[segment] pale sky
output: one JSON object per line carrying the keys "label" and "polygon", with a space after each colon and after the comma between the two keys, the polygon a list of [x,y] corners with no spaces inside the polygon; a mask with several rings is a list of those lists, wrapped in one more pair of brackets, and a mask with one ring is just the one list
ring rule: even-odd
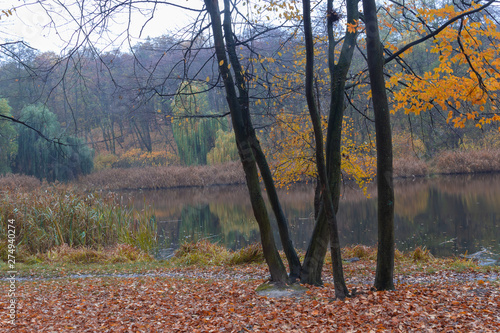
{"label": "pale sky", "polygon": [[[58,54],[61,49],[69,44],[73,46],[75,42],[81,42],[83,35],[74,33],[78,30],[78,25],[73,18],[79,18],[80,10],[74,4],[77,0],[46,0],[41,2],[51,13],[51,18],[36,0],[0,0],[0,42],[23,40],[33,47],[42,51],[54,51]],[[157,37],[185,26],[195,18],[198,13],[164,4],[157,7],[153,18],[147,24],[142,33],[142,38],[148,37]],[[92,31],[90,35],[93,43],[101,49],[108,47],[112,39],[114,44],[111,48],[118,46],[126,41],[127,34],[123,34],[129,25],[129,11],[124,8],[120,14],[114,14],[108,24],[106,31]],[[131,43],[135,44],[138,40],[141,29],[146,21],[151,17],[152,5],[142,5],[142,11],[136,10],[132,12],[130,28]],[[191,8],[201,9],[203,0],[170,0],[171,3]],[[94,2],[86,0],[85,7],[89,11]],[[16,8],[11,17],[1,11],[7,11],[12,8]],[[73,6],[66,5],[66,9],[58,4],[62,2],[68,4],[73,3]],[[111,0],[111,4],[124,1]],[[89,20],[93,16],[87,15],[84,19]]]}

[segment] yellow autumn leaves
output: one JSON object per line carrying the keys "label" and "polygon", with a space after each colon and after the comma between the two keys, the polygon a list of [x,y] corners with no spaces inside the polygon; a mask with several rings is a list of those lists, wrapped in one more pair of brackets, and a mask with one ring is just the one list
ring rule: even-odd
{"label": "yellow autumn leaves", "polygon": [[[455,127],[464,128],[468,120],[473,122],[477,128],[495,121],[500,121],[498,113],[498,93],[500,89],[500,32],[495,23],[484,15],[473,21],[468,18],[458,20],[456,24],[452,24],[435,36],[432,45],[427,47],[426,51],[431,54],[428,59],[436,64],[422,74],[406,71],[389,71],[391,76],[387,83],[387,87],[392,90],[393,113],[399,111],[418,114],[435,107],[447,113],[447,121],[452,123]],[[451,19],[464,12],[457,11],[453,6],[448,5],[438,9],[415,8],[419,15],[427,25],[435,25]],[[419,31],[425,31],[424,23],[420,23]],[[391,28],[391,22],[385,22],[387,30]],[[389,49],[395,49],[396,45],[390,45]],[[402,56],[407,57],[411,51]]]}

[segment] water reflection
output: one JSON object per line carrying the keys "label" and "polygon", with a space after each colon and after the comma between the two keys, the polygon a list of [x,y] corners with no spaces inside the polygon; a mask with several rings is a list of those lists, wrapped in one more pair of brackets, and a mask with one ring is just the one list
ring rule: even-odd
{"label": "water reflection", "polygon": [[[495,253],[500,253],[500,175],[480,175],[476,176],[458,176],[408,181],[397,181],[395,189],[395,219],[397,248],[401,250],[411,250],[418,246],[426,246],[434,255],[443,256],[478,252],[484,247]],[[175,249],[183,242],[210,238],[223,244],[229,248],[234,249],[259,241],[258,226],[254,219],[245,186],[233,186],[202,189],[183,189],[133,192],[127,193],[133,200],[134,207],[140,211],[146,205],[153,206],[158,220],[158,238],[163,248]],[[356,244],[375,245],[377,237],[376,226],[376,190],[374,186],[369,188],[370,199],[365,198],[360,190],[346,186],[343,191],[338,217],[342,245]],[[305,249],[313,228],[313,199],[314,193],[312,185],[300,185],[279,193],[285,214],[289,221],[292,238],[296,247]]]}

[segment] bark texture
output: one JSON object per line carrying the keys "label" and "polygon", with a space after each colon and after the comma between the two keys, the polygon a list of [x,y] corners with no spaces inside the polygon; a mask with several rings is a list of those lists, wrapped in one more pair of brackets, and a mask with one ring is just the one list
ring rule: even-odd
{"label": "bark texture", "polygon": [[365,19],[368,65],[375,118],[377,158],[378,220],[378,242],[377,265],[374,287],[378,290],[394,290],[393,276],[394,270],[394,254],[395,248],[394,239],[394,203],[392,141],[390,117],[383,70],[385,61],[383,55],[382,45],[380,40],[375,0],[363,0],[363,9]]}
{"label": "bark texture", "polygon": [[313,87],[314,69],[314,47],[310,13],[311,9],[309,0],[303,0],[303,16],[306,53],[305,88],[306,99],[311,119],[313,125],[316,148],[316,159],[318,174],[319,184],[321,188],[322,203],[325,216],[328,223],[332,256],[332,264],[335,290],[337,298],[343,299],[349,294],[344,280],[336,215],[328,180],[324,153],[323,138],[321,124],[321,120],[316,103]]}
{"label": "bark texture", "polygon": [[[341,152],[342,124],[345,106],[345,99],[344,94],[346,78],[352,59],[358,32],[347,32],[344,41],[337,63],[335,63],[335,49],[338,43],[334,36],[334,18],[333,0],[328,0],[327,6],[328,20],[328,62],[330,74],[330,101],[326,147],[326,166],[328,182],[332,196],[334,211],[338,213],[341,179]],[[325,211],[320,207],[318,217],[303,265],[301,277],[302,282],[316,285],[322,284],[321,277],[322,266],[324,261],[330,236]],[[347,21],[352,24],[359,19],[358,6],[358,0],[347,0]]]}

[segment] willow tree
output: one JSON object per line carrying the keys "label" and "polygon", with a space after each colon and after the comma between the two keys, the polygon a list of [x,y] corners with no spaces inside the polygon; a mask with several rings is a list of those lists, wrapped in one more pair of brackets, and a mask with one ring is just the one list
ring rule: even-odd
{"label": "willow tree", "polygon": [[80,139],[73,137],[65,137],[55,114],[51,112],[45,107],[41,105],[29,105],[21,110],[20,122],[18,130],[18,151],[15,162],[17,172],[38,177],[49,181],[60,180],[64,181],[73,179],[80,174],[87,174],[91,172],[93,167],[92,157],[93,153]]}
{"label": "willow tree", "polygon": [[207,88],[206,83],[192,82],[185,82],[180,85],[172,105],[174,117],[172,124],[173,135],[176,143],[179,156],[181,163],[185,165],[203,165],[207,164],[207,155],[215,145],[218,130],[225,128],[224,124],[218,119],[210,116],[213,112],[210,111]]}
{"label": "willow tree", "polygon": [[208,152],[207,157],[207,163],[210,165],[218,164],[231,161],[234,161],[238,159],[238,151],[236,145],[234,141],[234,133],[231,131],[224,131],[223,129],[219,129],[216,133],[216,138],[214,147]]}
{"label": "willow tree", "polygon": [[[0,174],[11,172],[11,164],[17,152],[17,144],[16,139],[17,133],[13,123],[4,117],[0,117]],[[8,103],[6,99],[0,99],[0,115],[7,117],[12,117],[11,112],[11,108]]]}

